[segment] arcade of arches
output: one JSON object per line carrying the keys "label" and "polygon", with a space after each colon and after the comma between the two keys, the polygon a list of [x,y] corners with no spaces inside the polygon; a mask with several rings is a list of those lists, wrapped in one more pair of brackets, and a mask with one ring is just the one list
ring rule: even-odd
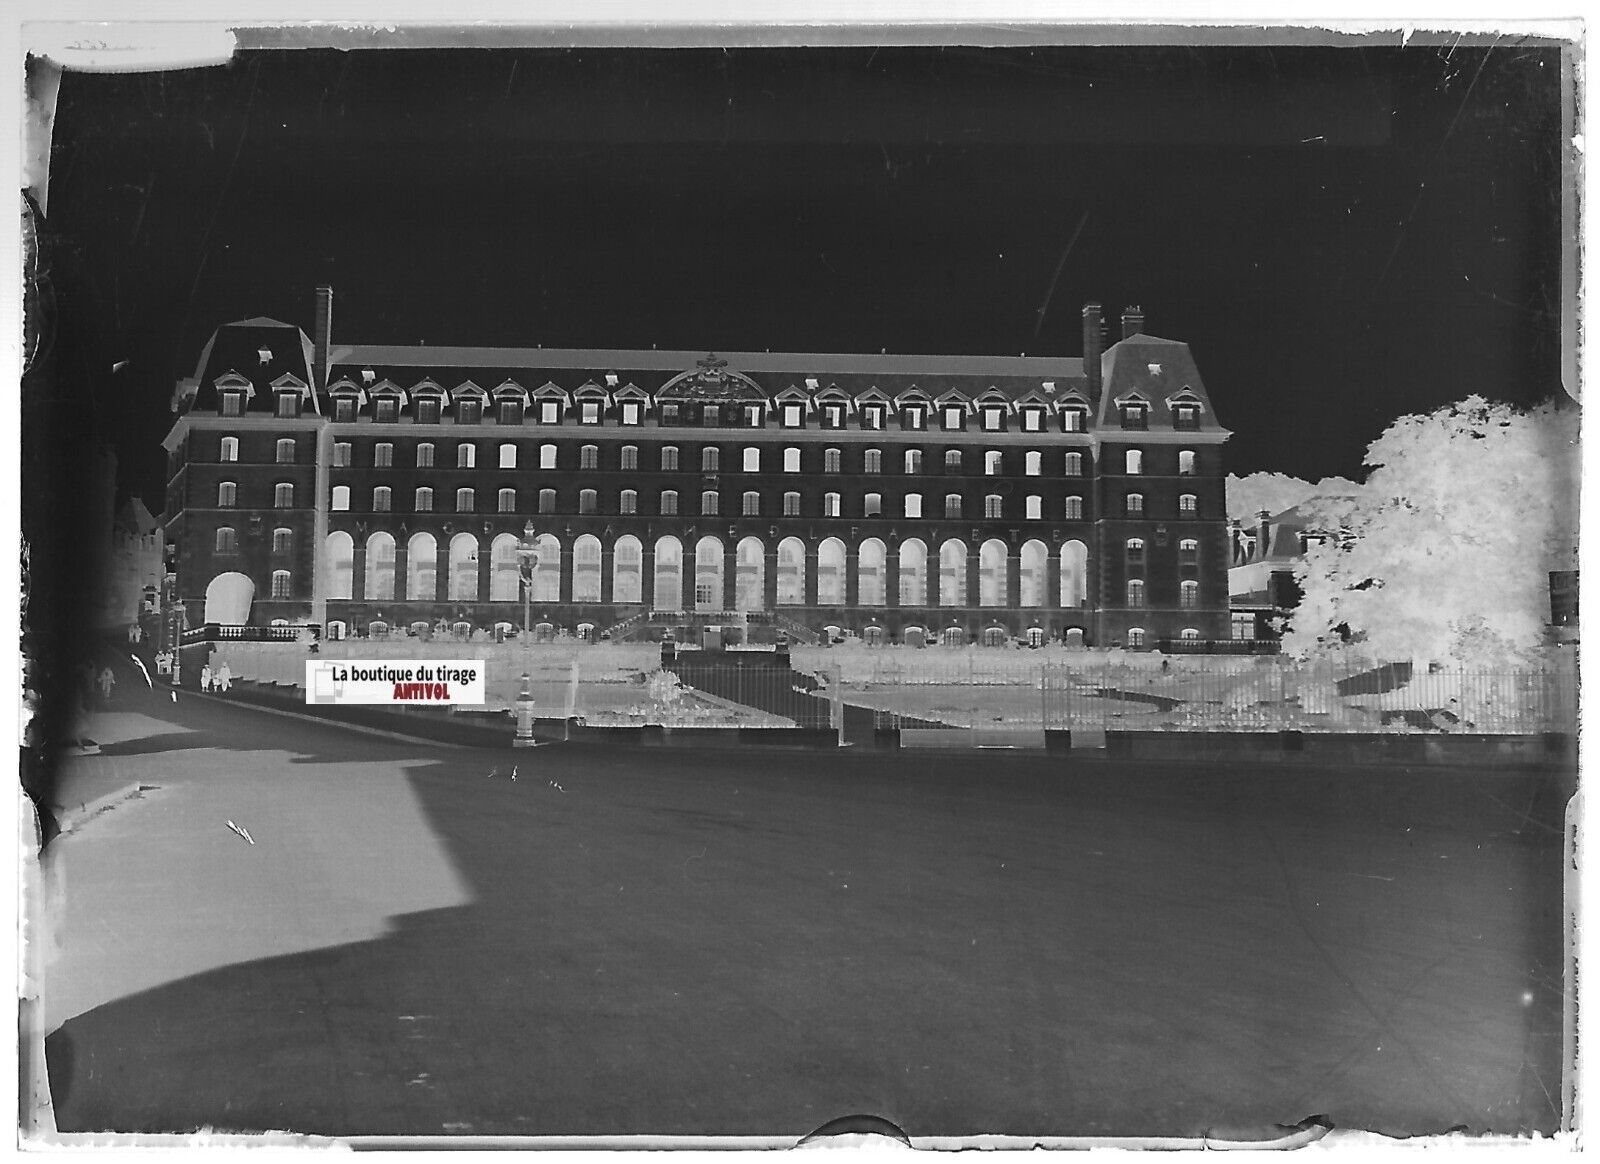
{"label": "arcade of arches", "polygon": [[[1087,601],[1087,549],[1081,541],[1067,541],[1055,550],[1036,538],[1013,547],[996,538],[973,544],[955,538],[932,544],[912,537],[892,547],[873,537],[852,546],[833,536],[809,544],[793,536],[770,542],[750,535],[736,540],[705,536],[688,542],[670,534],[648,542],[628,533],[607,544],[588,532],[566,542],[549,533],[538,536],[530,599],[534,603],[647,607],[656,612],[781,612],[785,607],[872,608],[978,608],[1004,610],[1082,609]],[[400,542],[389,532],[375,532],[360,543],[346,531],[335,531],[326,540],[326,596],[331,600],[377,602],[521,603],[518,538],[507,532],[493,537],[484,545],[470,532],[444,537],[421,531]]]}

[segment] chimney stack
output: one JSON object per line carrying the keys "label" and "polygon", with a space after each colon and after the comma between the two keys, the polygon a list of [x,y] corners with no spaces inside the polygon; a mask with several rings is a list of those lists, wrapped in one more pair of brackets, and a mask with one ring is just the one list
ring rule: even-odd
{"label": "chimney stack", "polygon": [[1124,307],[1122,318],[1122,338],[1126,340],[1144,331],[1144,315],[1141,307],[1134,305]]}
{"label": "chimney stack", "polygon": [[317,287],[313,337],[314,348],[313,389],[319,393],[326,388],[329,365],[333,304],[333,289],[329,284]]}
{"label": "chimney stack", "polygon": [[1257,560],[1264,560],[1267,555],[1271,530],[1270,512],[1265,509],[1257,511],[1257,550],[1256,554]]}
{"label": "chimney stack", "polygon": [[1101,305],[1095,302],[1085,303],[1082,310],[1083,322],[1083,368],[1087,380],[1091,400],[1098,400],[1101,388],[1101,360],[1104,344],[1101,315]]}

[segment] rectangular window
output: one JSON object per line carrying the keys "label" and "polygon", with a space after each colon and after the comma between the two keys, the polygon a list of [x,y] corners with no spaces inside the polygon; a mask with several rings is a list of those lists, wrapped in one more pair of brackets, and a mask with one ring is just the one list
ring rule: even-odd
{"label": "rectangular window", "polygon": [[1196,431],[1199,427],[1199,408],[1194,405],[1186,405],[1180,404],[1174,408],[1174,428],[1181,431]]}
{"label": "rectangular window", "polygon": [[1069,452],[1065,454],[1064,475],[1070,477],[1081,477],[1083,473],[1083,454],[1076,452]]}
{"label": "rectangular window", "polygon": [[1255,640],[1255,617],[1253,613],[1247,612],[1234,612],[1231,617],[1232,639],[1242,641]]}
{"label": "rectangular window", "polygon": [[824,428],[835,429],[844,427],[845,408],[842,404],[825,404],[822,410],[822,422]]}
{"label": "rectangular window", "polygon": [[801,449],[792,447],[783,449],[783,472],[788,473],[799,473],[801,468]]}
{"label": "rectangular window", "polygon": [[579,496],[579,514],[593,514],[597,512],[597,491],[593,489],[582,489]]}
{"label": "rectangular window", "polygon": [[349,485],[336,485],[331,488],[330,509],[334,511],[347,511],[350,507],[351,490]]}
{"label": "rectangular window", "polygon": [[291,596],[291,575],[289,571],[283,570],[273,571],[271,582],[271,598],[280,600],[287,599]]}
{"label": "rectangular window", "polygon": [[502,469],[515,469],[517,462],[517,445],[510,443],[504,443],[499,446],[498,455],[498,467]]}
{"label": "rectangular window", "polygon": [[216,530],[215,552],[219,554],[231,554],[237,552],[237,533],[232,527],[222,527]]}
{"label": "rectangular window", "polygon": [[904,497],[904,516],[908,518],[920,518],[922,514],[922,499],[920,494],[910,493]]}
{"label": "rectangular window", "polygon": [[392,396],[378,399],[374,405],[374,418],[377,423],[393,423],[397,421],[398,415],[398,400]]}
{"label": "rectangular window", "polygon": [[287,554],[292,550],[293,532],[287,528],[276,528],[273,533],[271,547],[273,554]]}
{"label": "rectangular window", "polygon": [[905,452],[904,461],[904,472],[909,475],[920,474],[922,470],[922,450],[912,449]]}
{"label": "rectangular window", "polygon": [[429,487],[420,487],[415,490],[414,501],[414,512],[431,512],[433,508],[433,490]]}
{"label": "rectangular window", "polygon": [[1143,607],[1145,603],[1145,582],[1140,579],[1128,579],[1126,586],[1126,606],[1131,607]]}
{"label": "rectangular window", "polygon": [[1075,407],[1064,410],[1063,415],[1063,427],[1065,432],[1083,432],[1086,428],[1086,410]]}
{"label": "rectangular window", "polygon": [[948,406],[943,409],[943,426],[946,431],[957,431],[963,428],[964,411],[961,407]]}
{"label": "rectangular window", "polygon": [[660,406],[660,422],[665,425],[676,425],[680,420],[679,407],[676,403],[665,403]]}
{"label": "rectangular window", "polygon": [[885,408],[882,404],[870,404],[861,409],[860,418],[861,427],[866,430],[877,431],[882,430],[884,426]]}
{"label": "rectangular window", "polygon": [[629,489],[621,491],[619,505],[619,513],[626,515],[631,515],[637,513],[637,491]]}
{"label": "rectangular window", "polygon": [[841,516],[841,494],[834,492],[824,494],[824,501],[823,516],[835,518]]}
{"label": "rectangular window", "polygon": [[701,495],[701,516],[717,516],[719,511],[719,494],[715,491],[703,491]]}
{"label": "rectangular window", "polygon": [[985,502],[985,517],[989,519],[997,519],[1002,517],[1002,499],[1000,495],[986,495]]}
{"label": "rectangular window", "polygon": [[783,499],[783,516],[800,516],[800,494],[796,492],[785,492]]}
{"label": "rectangular window", "polygon": [[239,392],[223,392],[221,399],[221,415],[228,417],[236,417],[242,415],[244,396]]}
{"label": "rectangular window", "polygon": [[1196,453],[1192,450],[1180,450],[1178,454],[1178,471],[1180,475],[1194,475],[1196,471]]}
{"label": "rectangular window", "polygon": [[1043,410],[1038,408],[1027,408],[1022,411],[1023,430],[1027,432],[1038,432],[1043,430]]}
{"label": "rectangular window", "polygon": [[1042,497],[1035,495],[1031,495],[1026,498],[1025,507],[1025,517],[1030,520],[1038,520],[1042,518]]}
{"label": "rectangular window", "polygon": [[983,426],[985,431],[1003,431],[1003,410],[996,408],[984,408],[983,413]]}
{"label": "rectangular window", "polygon": [[660,513],[664,516],[674,516],[678,514],[678,493],[672,490],[662,491],[660,499]]}
{"label": "rectangular window", "polygon": [[786,428],[800,428],[802,421],[802,406],[795,404],[785,404],[782,408],[782,425]]}
{"label": "rectangular window", "polygon": [[1148,426],[1147,422],[1148,410],[1143,404],[1128,404],[1121,406],[1121,427],[1125,430],[1146,430]]}
{"label": "rectangular window", "polygon": [[743,494],[742,503],[742,515],[747,516],[760,516],[760,492],[748,491]]}
{"label": "rectangular window", "polygon": [[1179,499],[1179,510],[1181,514],[1192,517],[1197,514],[1197,496],[1192,494],[1182,494]]}
{"label": "rectangular window", "polygon": [[586,400],[581,403],[581,424],[599,424],[601,417],[601,402],[592,400]]}
{"label": "rectangular window", "polygon": [[440,399],[436,397],[424,397],[416,401],[416,419],[418,424],[435,424],[439,422],[442,410],[442,404]]}
{"label": "rectangular window", "polygon": [[387,486],[377,486],[373,491],[372,508],[374,512],[389,512],[391,508],[391,489]]}
{"label": "rectangular window", "polygon": [[824,473],[837,473],[841,471],[841,450],[836,448],[827,448],[824,455]]}
{"label": "rectangular window", "polygon": [[926,425],[926,409],[920,405],[910,405],[902,410],[902,422],[905,429],[913,431],[922,431]]}
{"label": "rectangular window", "polygon": [[460,400],[457,405],[456,424],[461,425],[477,425],[481,423],[483,411],[483,399],[476,397],[467,397]]}
{"label": "rectangular window", "polygon": [[336,442],[333,446],[333,458],[332,463],[333,467],[349,467],[351,463],[352,446],[350,442]]}
{"label": "rectangular window", "polygon": [[945,500],[944,512],[947,519],[960,518],[962,514],[962,497],[958,494],[947,494]]}
{"label": "rectangular window", "polygon": [[[394,447],[392,443],[382,442],[374,445],[373,460],[374,467],[391,467]],[[431,458],[432,446],[419,446],[419,465],[422,464],[422,449],[426,448],[428,452],[428,465],[432,463]]]}
{"label": "rectangular window", "polygon": [[621,409],[621,423],[626,426],[636,426],[641,423],[642,413],[642,403],[635,401],[623,402]]}
{"label": "rectangular window", "polygon": [[743,472],[760,472],[760,449],[753,447],[748,447],[743,450]]}
{"label": "rectangular window", "polygon": [[340,423],[349,423],[354,422],[356,414],[356,400],[347,397],[337,399],[335,403],[334,420]]}
{"label": "rectangular window", "polygon": [[560,405],[558,401],[552,400],[545,400],[540,402],[540,424],[558,424],[560,420]]}
{"label": "rectangular window", "polygon": [[473,513],[475,509],[475,491],[471,488],[461,488],[456,491],[456,512]]}
{"label": "rectangular window", "polygon": [[284,392],[278,394],[276,415],[280,418],[293,418],[298,416],[299,412],[300,399],[297,393]]}
{"label": "rectangular window", "polygon": [[764,420],[764,407],[760,405],[747,405],[745,411],[746,423],[748,427],[759,428],[763,426]]}
{"label": "rectangular window", "polygon": [[877,474],[881,473],[882,451],[878,449],[868,449],[864,451],[863,472],[867,474]]}
{"label": "rectangular window", "polygon": [[457,446],[457,468],[475,468],[475,446],[468,443],[462,443]]}
{"label": "rectangular window", "polygon": [[720,425],[722,421],[721,408],[715,405],[703,405],[700,411],[700,422],[703,427],[715,427]]}
{"label": "rectangular window", "polygon": [[1144,512],[1144,500],[1143,495],[1136,493],[1131,493],[1126,496],[1125,510],[1126,515],[1131,517],[1142,516]]}
{"label": "rectangular window", "polygon": [[679,466],[679,449],[674,446],[667,446],[662,448],[660,458],[660,467],[662,471],[676,471]]}
{"label": "rectangular window", "polygon": [[516,509],[516,491],[512,488],[503,488],[498,491],[497,498],[497,508],[499,513],[513,513]]}
{"label": "rectangular window", "polygon": [[702,472],[712,473],[719,470],[719,449],[715,447],[707,447],[702,450]]}
{"label": "rectangular window", "polygon": [[499,405],[498,414],[498,423],[507,426],[518,425],[522,422],[523,406],[520,401],[512,400],[502,400]]}
{"label": "rectangular window", "polygon": [[218,460],[226,464],[238,461],[238,451],[239,445],[238,438],[231,436],[225,436],[220,439]]}
{"label": "rectangular window", "polygon": [[289,483],[280,483],[275,486],[274,495],[274,505],[278,508],[291,508],[294,503],[294,485]]}
{"label": "rectangular window", "polygon": [[1083,520],[1083,498],[1075,496],[1065,498],[1065,507],[1064,516],[1065,520],[1074,521]]}
{"label": "rectangular window", "polygon": [[1125,451],[1125,472],[1129,475],[1138,475],[1143,473],[1143,458],[1142,451],[1135,449]]}
{"label": "rectangular window", "polygon": [[276,463],[293,463],[295,459],[295,440],[287,438],[276,441]]}
{"label": "rectangular window", "polygon": [[434,445],[430,443],[418,444],[416,451],[416,467],[421,468],[434,466]]}
{"label": "rectangular window", "polygon": [[638,446],[623,446],[620,452],[620,469],[624,471],[635,471],[638,467]]}
{"label": "rectangular window", "polygon": [[587,470],[593,470],[598,468],[598,446],[586,445],[580,449],[580,469]]}
{"label": "rectangular window", "polygon": [[539,490],[538,510],[542,515],[556,512],[556,490],[549,488]]}
{"label": "rectangular window", "polygon": [[878,517],[882,515],[882,499],[880,493],[866,493],[864,499],[864,517]]}

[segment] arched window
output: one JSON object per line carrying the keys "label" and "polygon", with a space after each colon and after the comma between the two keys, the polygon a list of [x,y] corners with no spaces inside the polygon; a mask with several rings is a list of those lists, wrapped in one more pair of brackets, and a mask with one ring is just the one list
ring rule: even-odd
{"label": "arched window", "polygon": [[350,533],[342,531],[334,531],[325,538],[325,552],[328,582],[328,598],[334,600],[348,600],[353,598],[354,543]]}
{"label": "arched window", "polygon": [[1145,603],[1145,582],[1141,579],[1129,579],[1126,584],[1126,605],[1131,608],[1143,607]]}
{"label": "arched window", "polygon": [[471,488],[461,488],[456,491],[456,500],[455,507],[457,512],[475,512],[475,491]]}
{"label": "arched window", "polygon": [[580,470],[593,470],[598,468],[598,445],[583,445],[580,450]]}
{"label": "arched window", "polygon": [[719,511],[719,493],[714,490],[706,490],[701,493],[700,512],[702,516],[717,516]]}
{"label": "arched window", "polygon": [[837,448],[826,448],[824,454],[824,473],[837,473],[841,471],[841,450]]}
{"label": "arched window", "polygon": [[883,509],[882,504],[882,495],[878,493],[866,493],[864,497],[863,517],[875,517],[882,516]]}
{"label": "arched window", "polygon": [[665,446],[661,449],[660,458],[660,467],[662,471],[676,471],[679,466],[679,449],[675,446]]}
{"label": "arched window", "polygon": [[[416,449],[416,459],[415,463],[417,468],[433,467],[435,446],[431,443],[419,443]],[[379,446],[380,449],[386,447],[392,451],[392,446]]]}
{"label": "arched window", "polygon": [[386,601],[395,598],[396,544],[394,538],[388,532],[376,532],[368,538],[366,548],[366,562],[364,584],[364,597],[371,601]]}
{"label": "arched window", "polygon": [[867,474],[876,474],[881,473],[882,457],[882,450],[875,448],[864,450],[863,472]]}
{"label": "arched window", "polygon": [[906,474],[920,474],[922,470],[922,449],[908,449],[904,455],[904,470]]}
{"label": "arched window", "polygon": [[336,442],[333,444],[332,461],[332,467],[349,467],[352,462],[352,442]]}
{"label": "arched window", "polygon": [[593,489],[581,489],[579,495],[579,502],[578,513],[583,514],[593,514],[597,512],[597,491]]}
{"label": "arched window", "polygon": [[823,517],[841,517],[841,494],[834,492],[829,492],[824,495]]}
{"label": "arched window", "polygon": [[290,483],[277,483],[274,488],[274,504],[276,508],[292,508],[294,503],[294,485]]}
{"label": "arched window", "polygon": [[1042,497],[1038,495],[1029,495],[1025,500],[1025,518],[1032,520],[1038,520],[1042,518]]}
{"label": "arched window", "polygon": [[602,593],[602,548],[599,539],[591,534],[582,534],[574,541],[573,552],[572,601],[577,602],[599,603]]}
{"label": "arched window", "polygon": [[1003,454],[997,450],[987,450],[984,456],[984,471],[987,476],[998,476],[1002,474]]}
{"label": "arched window", "polygon": [[1019,557],[1019,602],[1022,607],[1042,607],[1047,605],[1047,566],[1049,552],[1044,542],[1035,539],[1024,542]]}
{"label": "arched window", "polygon": [[1078,496],[1072,496],[1065,499],[1064,520],[1083,520],[1083,498]]}
{"label": "arched window", "polygon": [[666,490],[661,493],[660,500],[660,514],[664,516],[676,516],[679,511],[679,503],[678,492],[674,490]]}
{"label": "arched window", "polygon": [[272,554],[287,554],[292,550],[293,540],[293,531],[285,527],[280,527],[273,530],[271,546]]}
{"label": "arched window", "polygon": [[232,554],[237,552],[237,531],[231,527],[219,527],[216,531],[214,551],[218,554]]}
{"label": "arched window", "polygon": [[332,488],[331,493],[330,507],[332,511],[347,511],[350,507],[351,491],[349,485],[337,485]]}
{"label": "arched window", "polygon": [[619,513],[625,515],[637,514],[637,501],[638,495],[636,490],[626,489],[621,491],[619,499]]}
{"label": "arched window", "polygon": [[1126,559],[1129,567],[1143,567],[1145,560],[1145,544],[1142,538],[1131,538],[1126,541]]}
{"label": "arched window", "polygon": [[1079,477],[1083,475],[1083,453],[1073,451],[1065,453],[1064,470],[1064,475],[1070,477]]}
{"label": "arched window", "polygon": [[703,611],[719,611],[725,608],[724,583],[724,559],[722,543],[719,539],[708,535],[700,539],[695,545],[694,588],[695,609]]}
{"label": "arched window", "polygon": [[638,446],[627,445],[622,447],[620,453],[620,469],[624,471],[634,471],[638,469]]}
{"label": "arched window", "polygon": [[478,545],[475,537],[468,533],[458,533],[450,540],[448,555],[448,597],[451,602],[472,602],[478,600],[478,564],[477,559]]}
{"label": "arched window", "polygon": [[800,516],[800,492],[784,492],[783,499],[783,516]]}
{"label": "arched window", "polygon": [[1025,475],[1032,476],[1039,476],[1042,471],[1042,453],[1036,450],[1025,452]]}
{"label": "arched window", "polygon": [[858,604],[866,606],[883,606],[886,599],[886,565],[887,555],[884,543],[877,538],[868,538],[860,544],[857,559],[857,578]]}
{"label": "arched window", "polygon": [[756,447],[746,447],[743,451],[743,472],[760,472],[760,449]]}
{"label": "arched window", "polygon": [[927,547],[920,539],[910,539],[902,543],[898,551],[899,573],[899,603],[903,606],[925,606],[927,599]]}
{"label": "arched window", "polygon": [[[391,467],[393,462],[394,445],[389,442],[376,442],[373,447],[373,467]],[[432,465],[431,452],[432,446],[428,446],[430,453],[429,464]]]}
{"label": "arched window", "polygon": [[907,493],[904,498],[904,516],[908,518],[920,518],[922,514],[922,495],[917,493]]}
{"label": "arched window", "polygon": [[433,491],[431,487],[420,487],[415,490],[414,507],[414,512],[431,512],[433,508]]}
{"label": "arched window", "polygon": [[217,506],[221,508],[231,508],[237,505],[237,483],[229,481],[219,483],[218,489]]}
{"label": "arched window", "polygon": [[1145,644],[1145,631],[1143,628],[1135,627],[1128,630],[1127,635],[1127,646],[1131,648],[1142,648]]}
{"label": "arched window", "polygon": [[374,512],[390,512],[392,491],[389,486],[376,486],[373,491],[372,508]]}
{"label": "arched window", "polygon": [[764,546],[760,539],[753,537],[745,537],[736,545],[736,572],[734,584],[734,609],[740,611],[759,611],[765,608],[764,591],[765,557]]}
{"label": "arched window", "polygon": [[497,491],[497,511],[501,513],[513,513],[516,509],[516,490],[512,488],[502,488]]}
{"label": "arched window", "polygon": [[798,538],[790,537],[779,542],[777,557],[777,601],[779,605],[800,605],[805,603],[805,553],[803,544]]}
{"label": "arched window", "polygon": [[1192,517],[1197,514],[1197,496],[1193,494],[1184,494],[1179,496],[1179,511],[1181,515]]}
{"label": "arched window", "polygon": [[430,533],[420,532],[410,538],[407,548],[406,600],[434,601],[437,597],[437,542]]}
{"label": "arched window", "polygon": [[676,537],[664,536],[658,540],[655,546],[651,604],[655,610],[675,612],[682,610],[682,544]]}
{"label": "arched window", "polygon": [[1192,563],[1196,561],[1199,553],[1199,542],[1195,539],[1182,539],[1179,543],[1180,560],[1186,563]]}
{"label": "arched window", "polygon": [[967,553],[965,543],[951,538],[942,544],[939,551],[939,605],[944,606],[967,606]]}
{"label": "arched window", "polygon": [[1130,475],[1137,475],[1143,473],[1143,455],[1141,450],[1135,449],[1130,449],[1125,451],[1125,472]]}
{"label": "arched window", "polygon": [[613,602],[619,604],[639,604],[643,602],[642,545],[638,538],[631,535],[624,535],[615,542],[613,550]]}
{"label": "arched window", "polygon": [[702,472],[715,472],[719,470],[720,450],[714,446],[702,448]]}
{"label": "arched window", "polygon": [[457,447],[457,468],[475,468],[475,445],[468,443],[460,443]]}
{"label": "arched window", "polygon": [[1180,633],[1180,638],[1184,641],[1197,641],[1200,637],[1199,629],[1190,627],[1188,628],[1183,628]]}
{"label": "arched window", "polygon": [[493,602],[514,602],[520,599],[520,565],[518,555],[519,539],[511,533],[501,533],[492,540],[490,554],[490,591],[489,600]]}
{"label": "arched window", "polygon": [[997,519],[1003,517],[1003,501],[1001,495],[991,494],[985,496],[985,517],[989,519]]}
{"label": "arched window", "polygon": [[1074,540],[1064,544],[1060,552],[1059,604],[1063,607],[1081,607],[1086,604],[1087,584],[1087,547],[1081,542]]}
{"label": "arched window", "polygon": [[1180,606],[1189,609],[1196,608],[1199,604],[1199,582],[1194,580],[1183,580],[1180,584]]}
{"label": "arched window", "polygon": [[237,462],[239,445],[238,438],[231,436],[223,436],[219,444],[219,461],[225,463]]}
{"label": "arched window", "polygon": [[548,514],[556,512],[556,490],[552,488],[544,488],[539,490],[538,507],[538,512],[542,514]]}
{"label": "arched window", "polygon": [[800,473],[801,449],[793,447],[783,449],[783,472],[788,473]]}
{"label": "arched window", "polygon": [[288,599],[291,595],[291,571],[279,569],[272,572],[270,598],[279,600]]}
{"label": "arched window", "polygon": [[1196,471],[1196,453],[1192,450],[1179,450],[1178,455],[1178,471],[1180,475],[1194,475]]}
{"label": "arched window", "polygon": [[998,607],[1006,605],[1008,582],[1007,552],[1005,544],[997,539],[989,539],[980,546],[979,557],[979,606]]}
{"label": "arched window", "polygon": [[944,469],[947,474],[955,474],[961,472],[962,456],[961,451],[956,449],[948,449],[944,455]]}
{"label": "arched window", "polygon": [[760,494],[756,491],[745,491],[742,496],[742,516],[758,516],[760,512]]}
{"label": "arched window", "polygon": [[817,569],[817,601],[819,605],[843,605],[846,597],[845,559],[845,544],[837,538],[826,538],[818,546]]}
{"label": "arched window", "polygon": [[1125,514],[1131,517],[1142,516],[1144,512],[1144,498],[1142,494],[1136,493],[1131,493],[1126,496],[1125,505]]}
{"label": "arched window", "polygon": [[517,462],[517,445],[513,443],[503,443],[499,446],[498,455],[498,467],[502,469],[515,469]]}
{"label": "arched window", "polygon": [[295,459],[295,453],[296,441],[291,438],[284,438],[276,441],[276,463],[293,463]]}
{"label": "arched window", "polygon": [[944,514],[947,519],[960,518],[962,514],[962,497],[958,492],[945,495],[944,506]]}

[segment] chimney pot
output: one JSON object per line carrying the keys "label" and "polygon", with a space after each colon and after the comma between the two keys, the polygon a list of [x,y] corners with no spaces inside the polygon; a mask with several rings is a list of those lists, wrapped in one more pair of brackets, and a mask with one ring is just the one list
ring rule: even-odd
{"label": "chimney pot", "polygon": [[1144,315],[1141,307],[1134,305],[1124,307],[1122,318],[1122,338],[1125,340],[1143,332],[1144,326]]}
{"label": "chimney pot", "polygon": [[333,289],[330,284],[317,287],[313,337],[314,348],[313,389],[318,392],[326,388],[329,363],[333,304]]}

